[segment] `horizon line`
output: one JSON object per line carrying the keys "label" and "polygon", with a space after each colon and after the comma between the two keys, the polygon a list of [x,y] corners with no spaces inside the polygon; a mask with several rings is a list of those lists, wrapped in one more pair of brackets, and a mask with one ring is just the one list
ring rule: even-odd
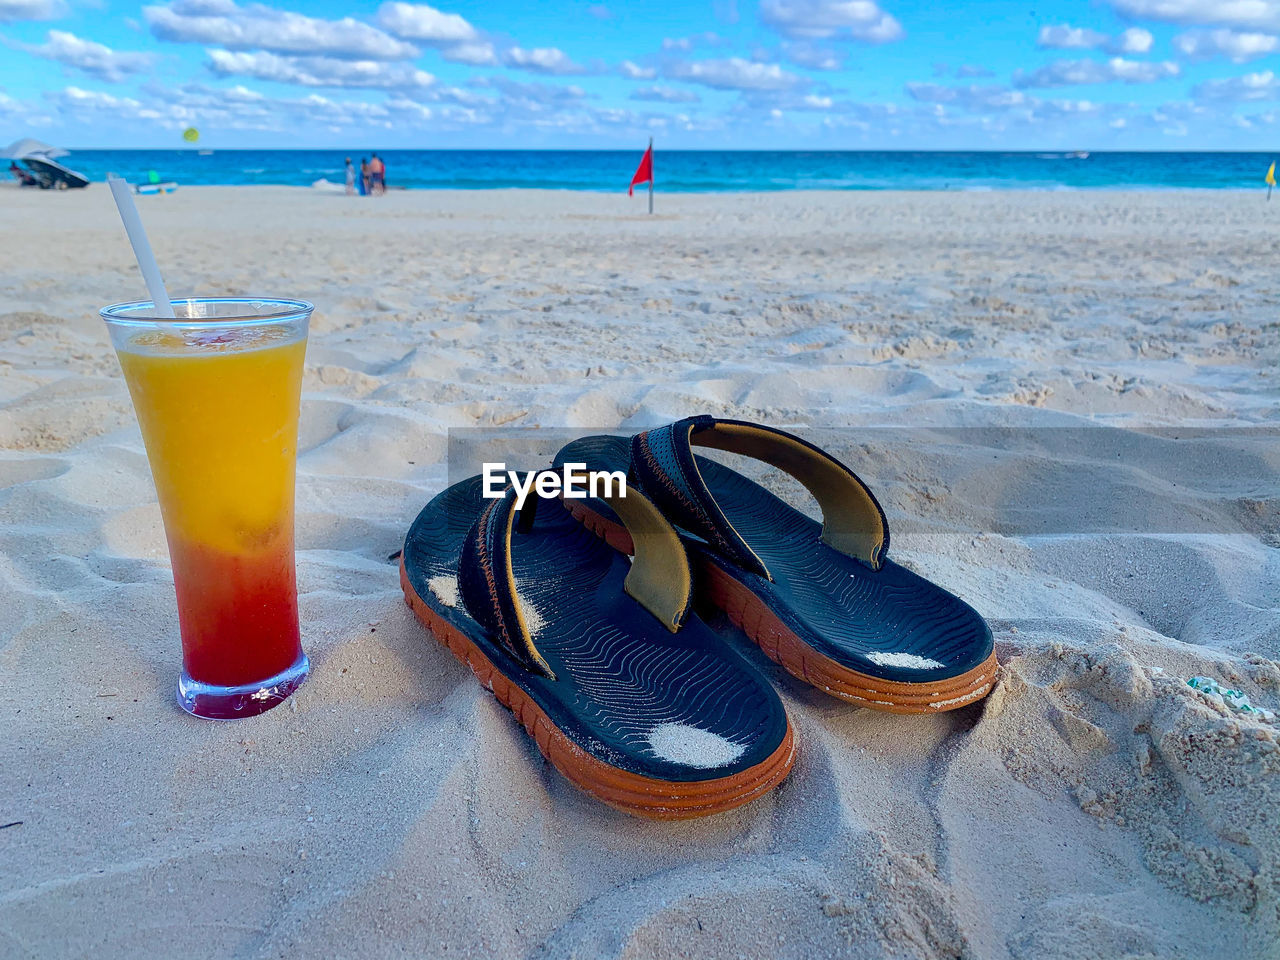
{"label": "horizon line", "polygon": [[[1022,148],[742,148],[682,147],[660,148],[655,144],[654,149],[670,153],[734,153],[813,154],[836,153],[965,154],[1028,154],[1051,153],[1125,154],[1280,155],[1280,149],[1221,150],[1203,149],[1132,149],[1128,150],[1054,147]],[[200,153],[205,152],[348,152],[349,147],[203,147],[196,144],[176,147],[61,147],[71,152],[128,152],[151,151]],[[381,152],[443,152],[554,153],[643,152],[646,146],[632,147],[545,147],[529,148],[493,147],[378,147]]]}

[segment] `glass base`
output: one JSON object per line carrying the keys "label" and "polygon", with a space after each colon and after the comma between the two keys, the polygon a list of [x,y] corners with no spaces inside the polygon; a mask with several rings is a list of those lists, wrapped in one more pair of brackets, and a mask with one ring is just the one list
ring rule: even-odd
{"label": "glass base", "polygon": [[302,684],[309,672],[309,659],[302,653],[296,662],[283,672],[257,683],[238,686],[219,686],[202,683],[189,677],[184,669],[177,683],[177,701],[180,707],[192,715],[208,719],[223,720],[239,719],[258,715],[282,703]]}

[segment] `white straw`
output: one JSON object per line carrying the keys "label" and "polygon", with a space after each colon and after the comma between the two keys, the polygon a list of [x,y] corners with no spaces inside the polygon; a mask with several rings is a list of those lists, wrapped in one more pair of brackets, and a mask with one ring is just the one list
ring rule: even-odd
{"label": "white straw", "polygon": [[176,318],[171,302],[164,286],[158,265],[153,253],[134,202],[131,187],[125,179],[111,175],[107,180],[151,299],[159,316],[166,318]]}

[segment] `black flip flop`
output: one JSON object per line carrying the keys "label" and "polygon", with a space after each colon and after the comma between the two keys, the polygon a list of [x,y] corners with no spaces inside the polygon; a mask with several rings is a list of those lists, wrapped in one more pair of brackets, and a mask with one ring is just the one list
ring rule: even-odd
{"label": "black flip flop", "polygon": [[691,581],[687,558],[675,531],[648,500],[634,490],[608,499],[613,515],[628,531],[637,551],[633,562],[608,547],[553,503],[534,515],[540,497],[532,488],[522,510],[516,511],[514,487],[501,499],[484,499],[480,476],[452,486],[429,503],[409,529],[401,558],[401,580],[406,599],[422,623],[514,713],[549,761],[576,786],[623,811],[670,820],[714,813],[744,804],[782,782],[795,757],[792,728],[778,696],[761,674],[689,612]]}
{"label": "black flip flop", "polygon": [[[993,688],[997,666],[990,629],[977,611],[946,590],[887,559],[889,532],[884,512],[870,490],[848,467],[797,436],[756,424],[699,415],[628,438],[595,435],[567,444],[554,458],[557,469],[570,462],[595,470],[624,471],[678,529],[701,577],[700,589],[773,659],[797,677],[833,695],[872,708],[899,713],[927,713],[954,709],[979,700]],[[692,452],[693,444],[757,458],[792,475],[815,494],[825,522],[817,523],[738,472]],[[566,498],[568,510],[621,551],[630,551],[630,540],[606,502]]]}

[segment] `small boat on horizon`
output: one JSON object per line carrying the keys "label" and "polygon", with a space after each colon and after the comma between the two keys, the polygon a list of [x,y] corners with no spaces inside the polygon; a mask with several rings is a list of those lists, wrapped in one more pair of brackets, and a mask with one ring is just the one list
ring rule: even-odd
{"label": "small boat on horizon", "polygon": [[1068,158],[1073,159],[1084,160],[1090,158],[1090,153],[1087,151],[1072,151],[1067,154]]}

